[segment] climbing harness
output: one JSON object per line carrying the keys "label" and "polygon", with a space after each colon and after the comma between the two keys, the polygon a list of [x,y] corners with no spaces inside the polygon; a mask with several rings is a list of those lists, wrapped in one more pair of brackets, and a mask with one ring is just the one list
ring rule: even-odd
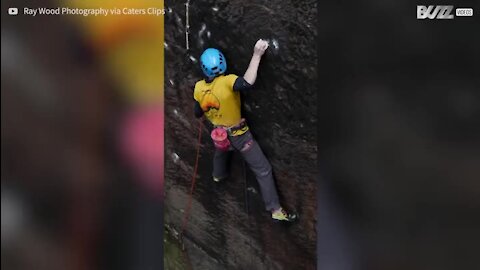
{"label": "climbing harness", "polygon": [[[244,133],[249,129],[245,119],[243,117],[238,124],[233,126],[228,127],[226,126],[216,126],[216,128],[221,128],[225,130],[229,136],[235,136],[240,135]],[[239,134],[238,132],[240,131],[241,133]]]}

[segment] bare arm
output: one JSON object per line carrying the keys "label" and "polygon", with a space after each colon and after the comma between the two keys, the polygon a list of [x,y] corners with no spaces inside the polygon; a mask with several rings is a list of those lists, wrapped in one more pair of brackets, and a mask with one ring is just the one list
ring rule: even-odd
{"label": "bare arm", "polygon": [[243,77],[244,77],[245,81],[252,85],[256,82],[257,73],[261,58],[265,51],[268,47],[268,42],[261,39],[256,42],[254,49],[254,52],[248,67]]}

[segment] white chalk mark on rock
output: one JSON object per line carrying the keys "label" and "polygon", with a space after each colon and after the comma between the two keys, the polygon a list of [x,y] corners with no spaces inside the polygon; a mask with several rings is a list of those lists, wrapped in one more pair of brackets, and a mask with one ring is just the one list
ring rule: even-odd
{"label": "white chalk mark on rock", "polygon": [[272,39],[271,43],[274,49],[277,50],[279,49],[279,44],[277,40],[276,39]]}
{"label": "white chalk mark on rock", "polygon": [[198,35],[200,36],[203,35],[203,34],[206,29],[206,25],[207,24],[203,23],[200,30],[199,31]]}
{"label": "white chalk mark on rock", "polygon": [[206,25],[207,24],[203,23],[200,30],[199,30],[198,34],[198,38],[200,47],[202,47],[204,43],[203,38],[202,40],[202,36],[203,36],[206,29]]}
{"label": "white chalk mark on rock", "polygon": [[172,156],[173,161],[175,164],[179,162],[178,161],[180,160],[180,157],[175,153],[173,153]]}

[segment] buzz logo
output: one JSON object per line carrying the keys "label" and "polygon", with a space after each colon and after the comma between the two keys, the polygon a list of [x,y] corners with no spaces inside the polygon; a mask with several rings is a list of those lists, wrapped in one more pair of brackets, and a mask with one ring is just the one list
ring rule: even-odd
{"label": "buzz logo", "polygon": [[455,17],[452,13],[454,7],[450,5],[448,6],[436,5],[438,6],[432,5],[427,6],[419,5],[417,7],[417,19],[452,19]]}

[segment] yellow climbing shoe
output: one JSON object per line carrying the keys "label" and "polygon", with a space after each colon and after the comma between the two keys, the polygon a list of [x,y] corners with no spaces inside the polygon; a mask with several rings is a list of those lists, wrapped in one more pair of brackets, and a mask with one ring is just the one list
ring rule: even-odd
{"label": "yellow climbing shoe", "polygon": [[279,209],[272,212],[272,219],[274,219],[276,221],[281,221],[292,222],[296,220],[298,218],[296,214],[288,213],[282,208]]}

